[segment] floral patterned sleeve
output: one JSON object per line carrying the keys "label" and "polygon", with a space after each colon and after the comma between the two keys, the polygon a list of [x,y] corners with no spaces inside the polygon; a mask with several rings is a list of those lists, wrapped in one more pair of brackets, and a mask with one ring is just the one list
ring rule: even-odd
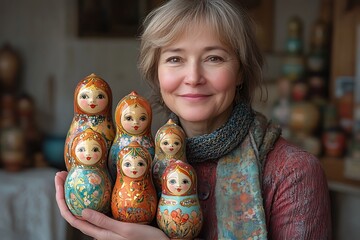
{"label": "floral patterned sleeve", "polygon": [[263,179],[263,192],[266,214],[268,238],[273,240],[284,239],[315,239],[319,240],[326,239],[331,239],[331,221],[329,193],[326,178],[320,163],[318,159],[312,155],[290,144],[282,138],[277,141],[274,148],[269,154],[264,166]]}

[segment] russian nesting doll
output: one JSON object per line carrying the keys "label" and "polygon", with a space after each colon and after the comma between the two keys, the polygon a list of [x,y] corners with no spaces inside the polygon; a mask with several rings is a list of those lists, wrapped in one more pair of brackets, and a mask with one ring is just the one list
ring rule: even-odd
{"label": "russian nesting doll", "polygon": [[162,176],[162,193],[159,201],[157,213],[157,221],[159,228],[165,232],[170,239],[193,239],[200,233],[203,222],[203,217],[197,193],[197,177],[195,171],[191,165],[183,161],[177,160],[169,165],[165,170]]}
{"label": "russian nesting doll", "polygon": [[116,135],[110,150],[108,164],[109,171],[113,181],[116,179],[118,153],[132,141],[137,141],[142,146],[148,150],[152,159],[154,155],[155,150],[153,138],[151,134],[152,110],[150,105],[147,100],[133,91],[120,100],[116,108],[115,113]]}
{"label": "russian nesting doll", "polygon": [[102,134],[106,141],[108,152],[115,136],[115,129],[112,117],[112,92],[107,82],[93,73],[79,82],[75,90],[74,97],[74,116],[67,134],[65,142],[64,153],[65,164],[68,171],[69,171],[72,164],[73,159],[71,159],[70,148],[74,136],[88,128],[92,128],[93,130]]}
{"label": "russian nesting doll", "polygon": [[119,152],[117,164],[117,177],[112,194],[111,209],[114,218],[121,221],[127,222],[147,224],[151,223],[155,216],[157,205],[157,200],[156,191],[152,181],[151,172],[151,156],[148,151],[137,142],[133,141]]}
{"label": "russian nesting doll", "polygon": [[88,208],[93,209],[106,214],[110,212],[111,191],[112,187],[110,177],[106,166],[107,158],[107,150],[105,138],[100,133],[96,132],[90,128],[89,128],[79,133],[73,139],[70,153],[74,160],[66,179],[64,187],[65,191],[65,199],[68,207],[75,216],[81,219],[81,214],[83,209]]}
{"label": "russian nesting doll", "polygon": [[153,162],[152,172],[153,176],[153,181],[157,191],[159,198],[162,190],[161,183],[161,178],[164,171],[167,166],[172,162],[178,160],[186,161],[186,157],[185,146],[186,146],[185,139],[185,134],[182,128],[171,120],[170,118],[167,123],[158,129],[155,138],[155,156]]}

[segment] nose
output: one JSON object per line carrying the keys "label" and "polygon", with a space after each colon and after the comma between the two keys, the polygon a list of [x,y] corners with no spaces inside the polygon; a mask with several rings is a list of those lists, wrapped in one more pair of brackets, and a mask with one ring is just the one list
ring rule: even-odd
{"label": "nose", "polygon": [[203,71],[202,67],[200,63],[193,61],[195,62],[190,62],[187,69],[186,68],[187,74],[185,80],[185,84],[192,86],[195,86],[203,84],[205,81],[205,79],[203,75]]}

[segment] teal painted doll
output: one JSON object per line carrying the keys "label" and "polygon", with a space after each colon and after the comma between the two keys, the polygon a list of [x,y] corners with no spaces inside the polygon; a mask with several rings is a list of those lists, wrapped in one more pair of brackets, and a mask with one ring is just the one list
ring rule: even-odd
{"label": "teal painted doll", "polygon": [[107,153],[106,142],[104,138],[100,133],[96,132],[90,128],[88,128],[82,132],[78,133],[72,141],[71,152],[74,161],[68,174],[64,185],[65,197],[66,202],[69,209],[76,217],[81,218],[81,213],[83,209],[88,208],[93,209],[106,214],[110,212],[110,207],[111,193],[112,187],[110,177],[106,165]]}
{"label": "teal painted doll", "polygon": [[165,170],[162,176],[162,193],[159,201],[157,213],[157,223],[160,229],[162,229],[170,239],[193,239],[200,233],[203,222],[203,217],[197,193],[197,177],[195,171],[191,165],[182,161],[178,160],[171,163]]}

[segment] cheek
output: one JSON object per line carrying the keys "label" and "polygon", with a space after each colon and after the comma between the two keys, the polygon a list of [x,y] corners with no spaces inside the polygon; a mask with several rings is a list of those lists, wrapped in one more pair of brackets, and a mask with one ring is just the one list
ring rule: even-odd
{"label": "cheek", "polygon": [[85,157],[85,153],[81,152],[82,153],[78,153],[76,154],[79,159],[84,159]]}
{"label": "cheek", "polygon": [[104,99],[100,100],[98,100],[98,104],[101,109],[105,109],[106,105],[107,107],[108,101]]}
{"label": "cheek", "polygon": [[177,79],[177,78],[176,74],[166,71],[159,69],[159,81],[161,92],[168,93],[174,91],[179,86],[179,82]]}
{"label": "cheek", "polygon": [[88,104],[86,99],[80,99],[79,101],[79,105],[84,108],[84,106],[85,108]]}
{"label": "cheek", "polygon": [[93,156],[95,159],[100,159],[101,155],[100,153],[94,153]]}

